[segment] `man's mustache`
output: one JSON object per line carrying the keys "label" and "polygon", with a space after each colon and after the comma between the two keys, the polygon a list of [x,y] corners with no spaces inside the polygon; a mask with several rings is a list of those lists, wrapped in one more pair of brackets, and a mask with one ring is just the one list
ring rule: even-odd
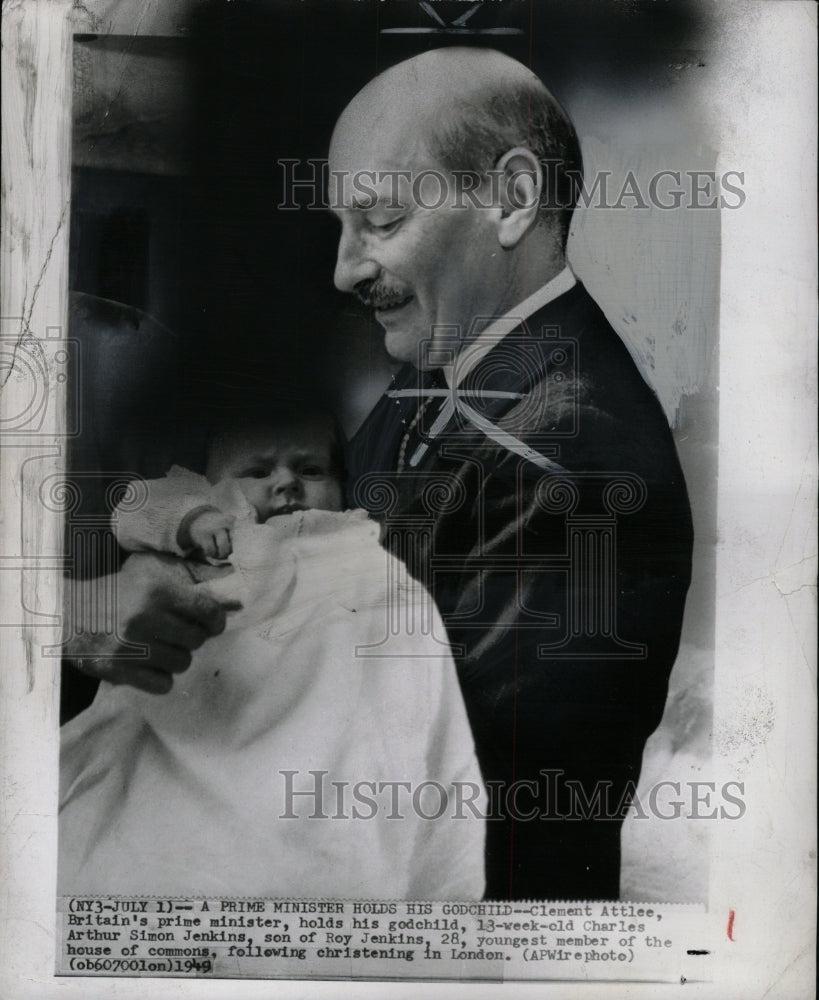
{"label": "man's mustache", "polygon": [[376,310],[389,308],[402,302],[408,298],[411,293],[404,287],[386,282],[382,279],[368,279],[356,285],[354,291],[357,297],[363,304]]}

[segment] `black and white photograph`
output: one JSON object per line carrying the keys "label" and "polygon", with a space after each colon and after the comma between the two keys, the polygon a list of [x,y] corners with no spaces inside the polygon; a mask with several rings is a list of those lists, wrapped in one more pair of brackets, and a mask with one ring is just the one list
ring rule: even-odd
{"label": "black and white photograph", "polygon": [[815,931],[816,24],[813,5],[762,0],[202,0],[73,4],[26,0],[3,5],[3,326],[0,353],[2,744],[5,819],[2,972],[8,997],[133,995],[266,996],[297,980],[307,990],[448,987],[488,996],[491,984],[570,983],[585,996],[685,994],[803,997],[813,979]]}

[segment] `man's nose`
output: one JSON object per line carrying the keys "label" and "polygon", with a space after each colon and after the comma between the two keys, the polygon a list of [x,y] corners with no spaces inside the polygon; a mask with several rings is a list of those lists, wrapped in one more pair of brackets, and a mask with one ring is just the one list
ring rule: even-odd
{"label": "man's nose", "polygon": [[361,235],[354,230],[345,228],[340,235],[334,279],[334,283],[337,289],[344,292],[353,293],[358,285],[364,281],[373,280],[379,275],[380,267],[367,252],[362,243]]}

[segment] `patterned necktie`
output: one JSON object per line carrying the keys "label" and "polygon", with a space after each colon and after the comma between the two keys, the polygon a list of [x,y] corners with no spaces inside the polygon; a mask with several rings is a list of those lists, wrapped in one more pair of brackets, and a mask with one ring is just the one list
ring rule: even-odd
{"label": "patterned necktie", "polygon": [[428,449],[429,441],[427,433],[441,410],[447,397],[445,393],[429,395],[423,395],[424,390],[440,390],[447,386],[441,369],[436,369],[422,373],[420,389],[422,394],[419,399],[417,408],[412,418],[408,423],[400,443],[396,466],[399,473],[409,467],[414,466]]}

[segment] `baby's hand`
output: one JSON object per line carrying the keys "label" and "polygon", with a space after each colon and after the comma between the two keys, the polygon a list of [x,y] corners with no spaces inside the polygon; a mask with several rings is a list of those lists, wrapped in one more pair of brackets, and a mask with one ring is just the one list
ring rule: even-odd
{"label": "baby's hand", "polygon": [[199,508],[187,514],[179,528],[177,539],[183,551],[192,549],[200,552],[205,558],[225,560],[232,552],[231,530],[235,524],[235,518],[216,509],[210,508]]}

